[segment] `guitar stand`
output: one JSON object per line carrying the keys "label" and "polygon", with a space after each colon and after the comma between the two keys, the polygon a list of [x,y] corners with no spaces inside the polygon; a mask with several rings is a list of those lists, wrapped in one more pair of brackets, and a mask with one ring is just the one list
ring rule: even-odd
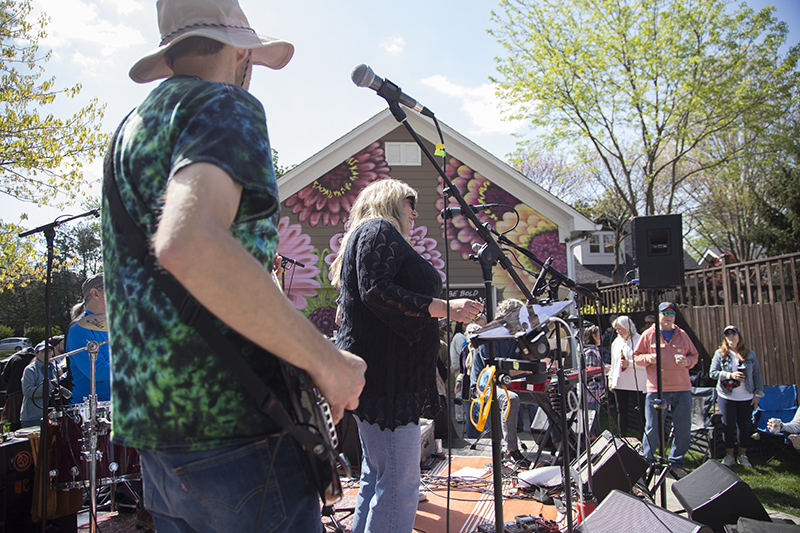
{"label": "guitar stand", "polygon": [[354,514],[355,510],[353,507],[337,509],[332,505],[327,505],[322,507],[321,512],[322,517],[328,519],[333,527],[333,531],[336,533],[345,533],[345,531],[336,519],[336,513],[346,513],[343,518],[347,518]]}

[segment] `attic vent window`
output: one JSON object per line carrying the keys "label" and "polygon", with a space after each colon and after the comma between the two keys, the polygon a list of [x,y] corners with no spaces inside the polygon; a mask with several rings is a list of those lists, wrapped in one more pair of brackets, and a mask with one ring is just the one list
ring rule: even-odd
{"label": "attic vent window", "polygon": [[418,145],[412,142],[385,142],[385,150],[387,163],[391,166],[421,166],[421,151]]}

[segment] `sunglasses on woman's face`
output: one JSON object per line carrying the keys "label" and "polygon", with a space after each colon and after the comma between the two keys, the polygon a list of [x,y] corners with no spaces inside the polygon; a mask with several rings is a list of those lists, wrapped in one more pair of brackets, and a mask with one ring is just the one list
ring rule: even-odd
{"label": "sunglasses on woman's face", "polygon": [[663,316],[672,317],[676,316],[676,313],[673,311],[662,311],[661,313]]}
{"label": "sunglasses on woman's face", "polygon": [[734,331],[726,331],[725,333],[724,331],[724,336],[729,337],[735,336],[739,334],[738,333]]}

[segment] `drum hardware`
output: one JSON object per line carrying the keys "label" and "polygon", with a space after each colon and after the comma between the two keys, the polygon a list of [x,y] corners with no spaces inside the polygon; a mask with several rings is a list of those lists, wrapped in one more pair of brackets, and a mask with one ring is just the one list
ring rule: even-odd
{"label": "drum hardware", "polygon": [[[106,342],[88,341],[85,347],[51,358],[56,361],[84,351],[89,352],[90,364],[90,393],[83,403],[70,405],[60,410],[52,411],[49,416],[50,421],[57,426],[56,435],[56,467],[48,471],[52,489],[63,490],[88,487],[91,495],[90,502],[91,508],[90,533],[96,533],[97,501],[98,486],[124,484],[130,488],[129,481],[141,479],[138,453],[133,449],[113,444],[110,440],[110,402],[98,402],[96,391],[96,363],[99,347]],[[107,331],[106,314],[86,315],[77,323],[85,328],[96,331]]]}

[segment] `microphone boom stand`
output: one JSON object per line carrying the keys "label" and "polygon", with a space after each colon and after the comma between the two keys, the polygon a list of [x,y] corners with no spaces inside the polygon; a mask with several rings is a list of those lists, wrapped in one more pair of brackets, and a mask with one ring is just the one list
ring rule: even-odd
{"label": "microphone boom stand", "polygon": [[48,436],[48,422],[49,384],[48,374],[49,370],[49,344],[51,336],[50,303],[50,292],[52,280],[52,275],[54,248],[55,228],[72,220],[89,216],[99,216],[99,209],[94,209],[87,212],[61,220],[57,219],[53,222],[19,234],[20,239],[36,233],[43,233],[46,239],[47,249],[47,261],[45,287],[45,352],[44,360],[45,378],[42,391],[43,399],[43,410],[40,431],[40,478],[42,523],[41,532],[45,533],[47,526],[47,489],[49,481],[49,470],[47,462]]}
{"label": "microphone boom stand", "polygon": [[[443,193],[454,197],[461,207],[461,213],[469,219],[485,243],[477,254],[481,265],[488,304],[492,295],[491,268],[498,263],[504,268],[525,297],[528,302],[535,303],[536,299],[520,277],[511,261],[501,248],[493,236],[491,227],[482,223],[432,154],[423,141],[410,125],[398,99],[378,93],[386,100],[393,115],[407,130],[443,180]],[[490,419],[492,430],[492,449],[495,509],[495,531],[500,532],[504,531],[502,481],[502,449],[499,408],[494,400],[497,396],[497,375],[492,384],[492,401],[490,405]],[[557,284],[564,283],[573,290],[583,293],[588,292],[591,297],[596,298],[591,292],[587,291],[559,272],[540,261],[526,249],[525,254],[534,260],[557,279]],[[572,531],[573,515],[571,507],[570,470],[570,464],[565,460],[564,470],[568,510],[567,514],[568,530]],[[565,389],[563,363],[559,369],[559,391],[562,395],[561,401],[563,406]],[[494,346],[490,343],[488,364],[494,364]],[[494,319],[488,313],[492,312],[492,305],[487,305],[487,321]],[[566,422],[566,410],[562,407],[562,422]],[[511,243],[501,236],[501,240],[507,245]],[[568,428],[565,424],[565,437],[568,437]]]}

